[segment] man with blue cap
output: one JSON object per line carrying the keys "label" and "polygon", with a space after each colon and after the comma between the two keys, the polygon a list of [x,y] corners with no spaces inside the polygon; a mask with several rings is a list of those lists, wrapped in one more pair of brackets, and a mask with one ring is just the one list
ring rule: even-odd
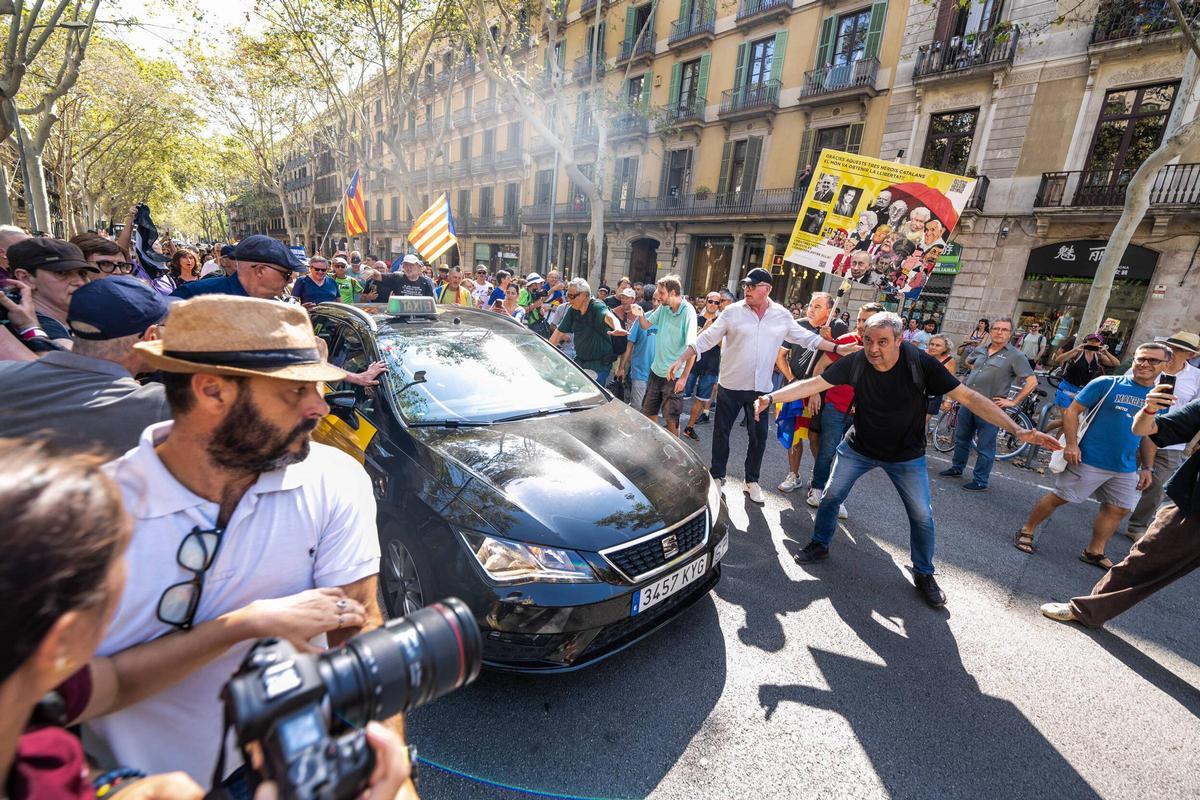
{"label": "man with blue cap", "polygon": [[162,384],[140,385],[133,376],[150,370],[134,343],[158,339],[159,324],[167,314],[170,301],[142,281],[126,275],[84,284],[71,295],[67,322],[75,341],[74,351],[54,351],[34,361],[0,361],[0,406],[6,410],[0,417],[0,437],[31,437],[51,439],[66,449],[99,449],[116,456],[137,445],[141,432],[150,424],[171,418]]}
{"label": "man with blue cap", "polygon": [[173,296],[185,299],[207,294],[223,294],[264,299],[273,299],[282,295],[296,272],[303,270],[303,266],[290,249],[281,242],[266,235],[255,234],[245,238],[235,246],[232,257],[235,269],[223,277],[213,277],[181,285],[172,292]]}

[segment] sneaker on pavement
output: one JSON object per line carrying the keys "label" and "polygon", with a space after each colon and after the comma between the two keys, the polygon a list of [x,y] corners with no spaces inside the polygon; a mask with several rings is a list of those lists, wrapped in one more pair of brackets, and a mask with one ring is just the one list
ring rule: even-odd
{"label": "sneaker on pavement", "polygon": [[819,507],[822,496],[822,490],[813,488],[810,488],[807,494],[806,499],[807,505],[814,508]]}
{"label": "sneaker on pavement", "polygon": [[914,581],[916,589],[928,605],[934,608],[942,608],[946,603],[946,597],[944,593],[938,585],[933,575],[927,575],[918,573],[914,573]]}
{"label": "sneaker on pavement", "polygon": [[975,491],[985,491],[988,487],[976,480],[973,479],[963,484],[960,488],[964,490]]}
{"label": "sneaker on pavement", "polygon": [[954,467],[948,468],[938,472],[938,476],[949,477],[961,476],[964,472],[962,470]]}
{"label": "sneaker on pavement", "polygon": [[808,544],[794,556],[794,560],[798,563],[808,563],[827,559],[829,556],[829,549],[825,546],[814,541]]}
{"label": "sneaker on pavement", "polygon": [[1044,604],[1039,608],[1043,615],[1054,620],[1065,622],[1075,621],[1076,617],[1068,603],[1057,603],[1053,602]]}
{"label": "sneaker on pavement", "polygon": [[840,504],[838,512],[838,519],[844,520],[848,518],[848,512],[844,504]]}
{"label": "sneaker on pavement", "polygon": [[761,489],[757,482],[747,482],[744,487],[744,492],[752,502],[761,505],[765,503],[765,498]]}
{"label": "sneaker on pavement", "polygon": [[699,443],[700,438],[692,426],[685,427],[683,432],[686,437],[695,441]]}
{"label": "sneaker on pavement", "polygon": [[778,489],[783,492],[791,492],[798,488],[800,481],[798,475],[790,471],[783,481],[779,484]]}
{"label": "sneaker on pavement", "polygon": [[709,412],[705,411],[699,415],[697,419],[696,424],[708,424],[711,420]]}

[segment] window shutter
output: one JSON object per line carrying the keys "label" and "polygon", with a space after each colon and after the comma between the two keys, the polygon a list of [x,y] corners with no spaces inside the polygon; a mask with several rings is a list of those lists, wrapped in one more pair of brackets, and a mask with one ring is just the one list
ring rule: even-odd
{"label": "window shutter", "polygon": [[606,31],[606,22],[601,20],[600,25],[598,44],[598,49],[596,56],[600,62],[604,62]]}
{"label": "window shutter", "polygon": [[847,139],[846,152],[857,155],[860,151],[864,126],[863,123],[850,124]]}
{"label": "window shutter", "polygon": [[721,161],[720,174],[717,190],[717,195],[722,195],[726,194],[729,188],[729,179],[730,161],[733,144],[731,141],[727,141],[723,146]]}
{"label": "window shutter", "polygon": [[650,110],[650,105],[651,93],[653,85],[653,73],[647,72],[643,77],[641,92],[642,92],[642,109],[644,115],[649,116]]}
{"label": "window shutter", "polygon": [[958,14],[959,4],[958,0],[939,0],[937,10],[934,37],[934,42],[946,42],[954,29]]}
{"label": "window shutter", "polygon": [[679,63],[675,63],[672,68],[669,95],[669,106],[672,110],[678,107],[680,93],[682,65]]}
{"label": "window shutter", "polygon": [[711,54],[706,54],[701,57],[700,62],[696,96],[702,109],[707,103],[707,92],[710,66],[711,58]]}
{"label": "window shutter", "polygon": [[779,81],[781,77],[788,37],[788,30],[781,30],[775,36],[770,75],[771,81]]}
{"label": "window shutter", "polygon": [[794,182],[794,186],[799,184],[800,177],[804,171],[806,166],[812,163],[813,154],[812,150],[815,138],[815,131],[811,129],[806,129],[802,135],[799,150],[799,155]]}
{"label": "window shutter", "polygon": [[761,157],[763,137],[750,137],[747,141],[746,159],[742,190],[744,192],[751,192],[755,189],[758,169]]}
{"label": "window shutter", "polygon": [[879,0],[872,5],[865,42],[864,53],[864,58],[870,59],[878,56],[887,9],[887,0]]}
{"label": "window shutter", "polygon": [[717,0],[707,0],[705,7],[706,15],[706,19],[713,19],[715,22],[716,12],[716,6]]}
{"label": "window shutter", "polygon": [[743,86],[743,82],[747,71],[745,64],[748,53],[748,43],[743,42],[738,46],[737,56],[733,86],[734,90],[740,90]]}
{"label": "window shutter", "polygon": [[681,0],[680,9],[680,15],[679,19],[683,22],[685,27],[687,26],[691,19],[694,5],[694,0]]}
{"label": "window shutter", "polygon": [[627,8],[625,22],[625,29],[624,40],[625,46],[632,47],[633,41],[637,33],[635,26],[636,23],[634,7],[632,5]]}
{"label": "window shutter", "polygon": [[832,16],[823,20],[817,52],[816,64],[818,68],[831,65],[835,40],[837,18]]}
{"label": "window shutter", "polygon": [[662,158],[660,174],[660,188],[659,197],[667,197],[669,194],[669,189],[668,182],[672,151],[665,151]]}

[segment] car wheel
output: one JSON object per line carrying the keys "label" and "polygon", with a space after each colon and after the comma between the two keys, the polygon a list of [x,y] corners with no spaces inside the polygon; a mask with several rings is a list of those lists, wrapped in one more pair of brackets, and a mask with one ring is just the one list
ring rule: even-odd
{"label": "car wheel", "polygon": [[423,576],[410,550],[398,537],[392,537],[384,544],[381,567],[381,587],[389,617],[394,618],[408,615],[421,608],[426,604],[428,595],[428,578],[423,584]]}

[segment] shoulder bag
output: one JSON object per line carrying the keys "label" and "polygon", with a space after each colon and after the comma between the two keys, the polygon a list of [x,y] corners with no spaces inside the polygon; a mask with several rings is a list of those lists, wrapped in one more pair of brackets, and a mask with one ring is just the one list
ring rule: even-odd
{"label": "shoulder bag", "polygon": [[[1113,379],[1108,390],[1100,401],[1085,414],[1079,425],[1077,440],[1081,443],[1091,423],[1115,387],[1117,379]],[[1051,473],[1058,474],[1066,470],[1067,464],[1065,457],[1065,448],[1066,440],[1065,433],[1058,438],[1059,443],[1063,445],[1064,449],[1057,450],[1052,454],[1048,468]]]}

